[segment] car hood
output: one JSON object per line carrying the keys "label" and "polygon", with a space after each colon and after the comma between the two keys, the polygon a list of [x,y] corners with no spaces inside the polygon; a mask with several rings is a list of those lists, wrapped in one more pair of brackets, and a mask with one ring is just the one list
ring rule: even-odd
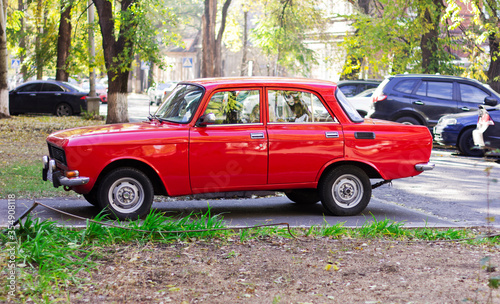
{"label": "car hood", "polygon": [[[119,141],[135,142],[142,141],[154,141],[154,139],[161,139],[166,140],[164,138],[181,139],[181,134],[187,133],[187,127],[183,125],[154,122],[125,123],[74,128],[55,132],[51,134],[47,137],[47,141],[61,147],[67,145],[71,142],[72,145],[93,144],[110,144]],[[164,133],[171,133],[171,136]]]}

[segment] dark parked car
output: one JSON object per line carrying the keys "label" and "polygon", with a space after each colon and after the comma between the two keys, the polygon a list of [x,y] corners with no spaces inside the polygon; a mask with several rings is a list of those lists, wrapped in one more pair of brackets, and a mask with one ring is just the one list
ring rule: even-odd
{"label": "dark parked car", "polygon": [[440,75],[427,75],[405,74],[388,77],[382,82],[373,95],[372,109],[367,117],[388,120],[410,124],[417,124],[433,127],[443,115],[473,111],[477,110],[479,105],[483,104],[486,97],[490,97],[500,101],[500,95],[487,86],[476,80],[460,77]]}
{"label": "dark parked car", "polygon": [[[478,147],[474,142],[473,137],[473,133],[478,123],[478,111],[473,112],[447,115],[442,117],[434,128],[434,138],[436,142],[443,145],[454,146],[464,155],[475,156],[483,156],[484,150]],[[482,138],[487,148],[500,148],[500,106],[490,107],[497,104],[496,100],[492,98],[488,98],[485,102],[487,111],[489,115],[488,122],[486,128],[482,134]]]}
{"label": "dark parked car", "polygon": [[41,81],[33,81],[22,84],[15,89],[9,92],[9,110],[12,115],[27,113],[50,113],[59,116],[66,116],[74,114],[78,114],[82,111],[87,109],[86,97],[88,92],[78,87],[66,82],[54,81]]}
{"label": "dark parked car", "polygon": [[352,97],[359,94],[360,93],[369,89],[376,88],[378,87],[381,82],[382,81],[372,80],[342,80],[344,81],[339,81],[337,84],[338,87],[346,97]]}

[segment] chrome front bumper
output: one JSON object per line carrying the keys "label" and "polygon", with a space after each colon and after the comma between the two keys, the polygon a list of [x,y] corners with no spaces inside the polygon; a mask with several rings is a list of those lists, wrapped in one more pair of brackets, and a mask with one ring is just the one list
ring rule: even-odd
{"label": "chrome front bumper", "polygon": [[423,163],[417,164],[415,165],[415,169],[418,171],[426,171],[433,170],[435,166],[435,164],[433,163],[427,162],[429,163]]}
{"label": "chrome front bumper", "polygon": [[69,187],[83,185],[89,182],[89,177],[82,177],[78,176],[78,171],[71,171],[76,172],[76,176],[69,178],[65,176],[63,172],[57,169],[56,163],[54,159],[51,159],[47,156],[43,156],[42,161],[43,159],[43,164],[42,177],[44,181],[50,181],[53,183],[54,187],[65,186]]}

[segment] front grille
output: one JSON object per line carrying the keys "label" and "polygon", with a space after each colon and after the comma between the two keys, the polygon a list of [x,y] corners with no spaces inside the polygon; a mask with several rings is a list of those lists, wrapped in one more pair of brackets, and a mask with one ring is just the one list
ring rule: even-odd
{"label": "front grille", "polygon": [[48,144],[48,148],[50,157],[56,160],[57,160],[65,165],[67,165],[65,154],[64,150],[58,147],[56,147],[50,144]]}

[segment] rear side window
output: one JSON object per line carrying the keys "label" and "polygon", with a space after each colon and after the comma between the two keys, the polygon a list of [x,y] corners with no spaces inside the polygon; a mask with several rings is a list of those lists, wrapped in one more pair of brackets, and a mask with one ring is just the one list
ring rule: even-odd
{"label": "rear side window", "polygon": [[484,102],[485,97],[489,96],[489,94],[488,94],[482,90],[474,86],[466,84],[460,83],[459,85],[460,89],[461,99],[464,102],[469,102],[481,104]]}
{"label": "rear side window", "polygon": [[309,92],[288,90],[268,90],[269,116],[269,121],[273,123],[304,123],[327,122],[333,122],[334,120],[319,98],[314,94]]}
{"label": "rear side window", "polygon": [[404,80],[399,82],[394,88],[395,91],[408,94],[412,93],[413,89],[415,86],[418,80],[414,79],[407,79],[409,80]]}
{"label": "rear side window", "polygon": [[42,88],[44,92],[58,92],[65,91],[62,88],[55,84],[49,83],[45,83]]}
{"label": "rear side window", "polygon": [[351,121],[357,123],[364,122],[364,118],[360,116],[358,112],[347,99],[340,89],[337,89],[335,93],[336,97],[337,100]]}
{"label": "rear side window", "polygon": [[422,82],[416,92],[416,95],[449,100],[453,99],[453,82],[444,82],[426,81],[422,81]]}

